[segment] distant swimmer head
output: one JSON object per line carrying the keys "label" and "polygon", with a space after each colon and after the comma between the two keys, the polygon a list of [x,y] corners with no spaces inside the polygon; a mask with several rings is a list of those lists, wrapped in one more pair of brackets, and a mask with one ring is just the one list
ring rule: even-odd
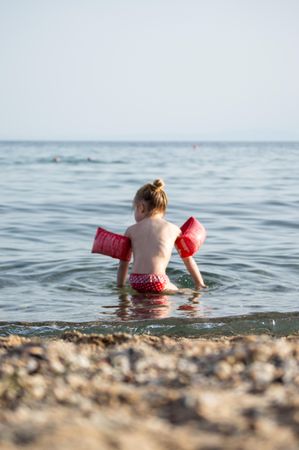
{"label": "distant swimmer head", "polygon": [[142,186],[137,192],[134,198],[133,204],[134,208],[138,207],[143,207],[145,215],[151,215],[155,213],[165,213],[168,203],[168,198],[166,193],[164,190],[165,182],[161,179],[156,179],[152,183],[148,183]]}

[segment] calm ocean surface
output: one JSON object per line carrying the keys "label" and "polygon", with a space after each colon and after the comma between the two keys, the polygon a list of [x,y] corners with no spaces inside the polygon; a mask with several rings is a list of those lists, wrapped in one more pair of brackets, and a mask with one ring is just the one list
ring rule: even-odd
{"label": "calm ocean surface", "polygon": [[[299,144],[257,144],[161,143],[4,143],[0,144],[0,212],[1,216],[0,239],[0,335],[15,333],[26,335],[53,335],[73,328],[86,332],[109,332],[116,331],[193,336],[204,334],[231,334],[269,331],[276,334],[299,331]],[[208,234],[206,242],[195,257],[208,287],[199,297],[189,293],[166,296],[135,296],[129,288],[118,290],[115,284],[117,261],[107,257],[90,253],[96,228],[100,225],[121,234],[133,220],[131,204],[136,190],[144,183],[160,177],[164,179],[169,199],[168,219],[179,225],[193,214],[206,226]],[[192,288],[192,282],[175,250],[168,271],[171,280],[180,287]]]}

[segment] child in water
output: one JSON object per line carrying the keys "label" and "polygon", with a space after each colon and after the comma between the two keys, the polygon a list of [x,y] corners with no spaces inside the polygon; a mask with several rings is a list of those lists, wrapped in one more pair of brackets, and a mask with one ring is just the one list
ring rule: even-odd
{"label": "child in water", "polygon": [[[173,247],[177,238],[181,235],[181,231],[179,227],[165,220],[164,217],[168,202],[167,196],[164,190],[164,182],[160,178],[151,183],[146,184],[139,189],[136,194],[133,202],[136,224],[131,226],[126,230],[125,235],[130,238],[131,242],[134,259],[132,271],[129,277],[129,282],[132,288],[140,292],[154,292],[158,293],[168,291],[178,291],[178,288],[171,282],[166,274],[166,269],[170,259]],[[192,256],[182,259],[195,284],[197,290],[205,286],[203,279],[196,263]],[[129,266],[129,262],[120,260],[117,277],[117,283],[118,287],[123,287],[126,282]]]}

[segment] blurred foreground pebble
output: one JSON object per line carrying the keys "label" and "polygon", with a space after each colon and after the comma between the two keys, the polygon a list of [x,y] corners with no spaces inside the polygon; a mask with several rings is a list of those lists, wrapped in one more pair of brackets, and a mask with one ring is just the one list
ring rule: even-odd
{"label": "blurred foreground pebble", "polygon": [[15,449],[27,446],[31,449],[136,449],[245,449],[289,449],[299,449],[299,337],[275,338],[268,336],[256,336],[210,339],[192,339],[145,336],[132,336],[124,334],[106,335],[84,335],[77,332],[67,332],[58,340],[27,339],[14,336],[0,339],[0,449]]}

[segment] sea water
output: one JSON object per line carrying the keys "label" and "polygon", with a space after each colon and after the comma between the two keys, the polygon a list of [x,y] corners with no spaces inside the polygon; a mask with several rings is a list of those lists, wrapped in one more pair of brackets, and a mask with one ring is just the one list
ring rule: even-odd
{"label": "sea water", "polygon": [[[255,332],[287,333],[299,331],[299,175],[299,143],[149,143],[1,142],[0,147],[0,212],[1,216],[0,239],[0,334],[53,335],[72,328],[86,332],[107,332],[119,331],[190,336],[205,334],[233,334]],[[90,252],[97,226],[121,233],[133,222],[132,199],[140,186],[157,178],[164,178],[169,199],[167,219],[181,226],[192,214],[207,228],[207,240],[195,257],[208,288],[197,294],[192,291],[192,281],[175,249],[167,271],[170,280],[186,291],[172,295],[137,295],[128,287],[119,291],[116,286],[117,260]]]}

